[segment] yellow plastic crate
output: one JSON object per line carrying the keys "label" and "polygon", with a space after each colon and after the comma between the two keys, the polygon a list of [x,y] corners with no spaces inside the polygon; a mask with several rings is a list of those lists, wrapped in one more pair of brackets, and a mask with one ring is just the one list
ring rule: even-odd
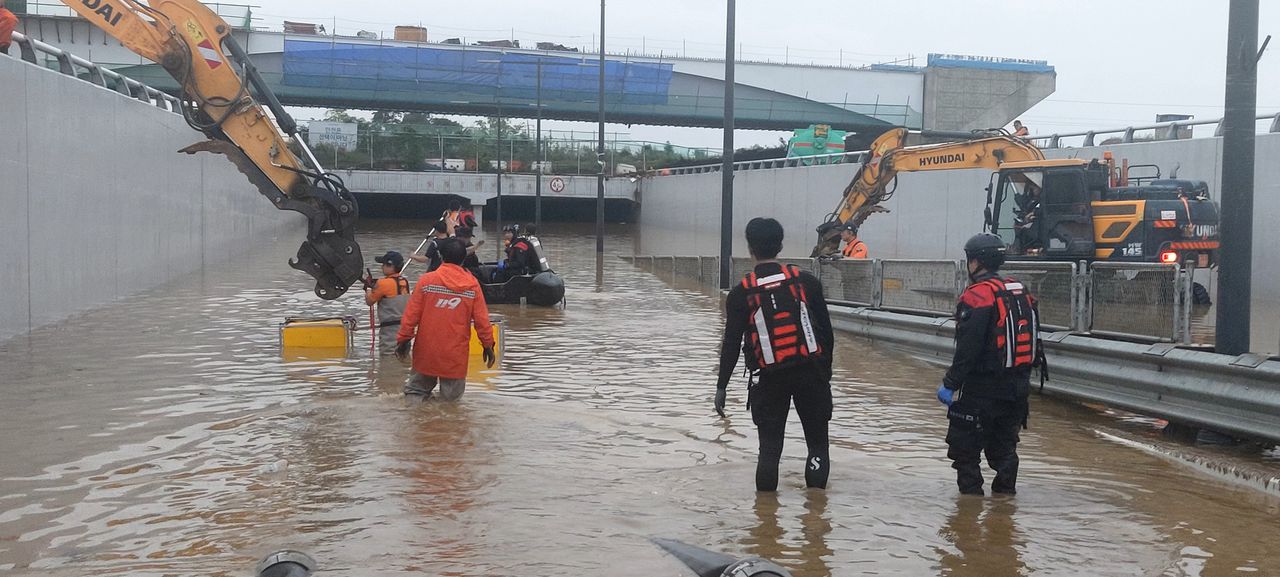
{"label": "yellow plastic crate", "polygon": [[356,321],[351,317],[336,317],[334,318],[288,318],[280,325],[280,343],[282,350],[286,352],[301,349],[315,350],[320,349],[345,353],[352,345]]}
{"label": "yellow plastic crate", "polygon": [[[503,352],[503,345],[505,330],[505,319],[499,316],[491,315],[490,320],[492,327],[495,343],[495,356],[500,362]],[[469,352],[472,357],[480,357],[483,351],[483,347],[479,340],[477,331],[473,327],[472,331]]]}

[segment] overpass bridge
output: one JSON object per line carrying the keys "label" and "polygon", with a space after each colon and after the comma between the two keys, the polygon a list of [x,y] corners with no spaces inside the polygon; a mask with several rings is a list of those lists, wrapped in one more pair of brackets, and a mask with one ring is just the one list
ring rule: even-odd
{"label": "overpass bridge", "polygon": [[[408,111],[486,116],[533,117],[540,103],[544,119],[595,120],[597,111],[597,59],[592,54],[303,34],[241,29],[234,33],[285,105]],[[926,130],[963,130],[1003,126],[1054,91],[1057,73],[1045,62],[930,55],[927,66],[824,66],[740,61],[735,67],[735,126],[744,129],[790,130],[821,121],[849,131],[879,133],[893,125]],[[717,127],[723,126],[723,61],[660,55],[606,55],[606,117],[614,123]],[[164,90],[174,92],[177,84],[157,65],[148,63],[79,17],[30,15],[23,18],[20,30],[30,36]]]}

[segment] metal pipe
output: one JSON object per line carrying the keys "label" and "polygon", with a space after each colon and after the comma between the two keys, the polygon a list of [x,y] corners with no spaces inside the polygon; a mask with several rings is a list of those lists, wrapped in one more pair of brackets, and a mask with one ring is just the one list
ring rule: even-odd
{"label": "metal pipe", "polygon": [[734,108],[734,53],[736,0],[727,0],[724,89],[724,121],[721,174],[722,178],[720,253],[720,288],[725,291],[730,287],[732,272],[733,208],[733,184]]}
{"label": "metal pipe", "polygon": [[604,253],[604,242],[603,233],[604,225],[605,159],[605,26],[605,0],[600,1],[600,31],[598,85],[598,113],[597,158],[598,167],[597,188],[596,224],[595,228],[596,242],[596,250],[598,257]]}
{"label": "metal pipe", "polygon": [[538,56],[536,70],[536,100],[537,114],[536,123],[535,152],[534,158],[536,163],[535,178],[535,215],[534,222],[536,227],[540,228],[542,217],[542,177],[544,158],[543,154],[542,129],[542,57]]}
{"label": "metal pipe", "polygon": [[1251,288],[1256,104],[1257,92],[1257,55],[1259,0],[1231,0],[1229,10],[1225,98],[1223,124],[1222,187],[1220,194],[1221,226],[1221,248],[1218,252],[1219,275],[1216,320],[1216,351],[1236,355],[1250,352]]}

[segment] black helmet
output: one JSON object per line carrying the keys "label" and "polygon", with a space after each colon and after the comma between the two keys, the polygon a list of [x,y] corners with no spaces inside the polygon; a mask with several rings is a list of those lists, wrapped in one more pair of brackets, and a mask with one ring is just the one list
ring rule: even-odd
{"label": "black helmet", "polygon": [[981,233],[970,238],[965,244],[964,248],[967,258],[979,261],[983,267],[991,271],[998,269],[1004,262],[1007,248],[1002,238],[995,234],[989,233]]}

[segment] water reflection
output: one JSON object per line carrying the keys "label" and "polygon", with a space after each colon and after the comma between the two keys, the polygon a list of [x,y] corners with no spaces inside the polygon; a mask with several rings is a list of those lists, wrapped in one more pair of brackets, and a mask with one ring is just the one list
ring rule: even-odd
{"label": "water reflection", "polygon": [[1020,551],[1025,545],[1023,538],[1016,526],[1017,503],[1015,498],[998,498],[986,499],[968,496],[958,497],[954,510],[948,517],[941,535],[954,548],[942,551],[940,560],[941,575],[955,577],[988,577],[992,575],[1027,575],[1027,569],[1021,558]]}
{"label": "water reflection", "polygon": [[757,492],[753,509],[757,521],[743,539],[744,550],[754,556],[772,560],[785,566],[797,576],[814,577],[830,577],[832,573],[827,561],[835,552],[827,543],[827,537],[832,531],[833,527],[827,511],[828,493],[822,490],[810,489],[805,491],[803,511],[799,516],[799,529],[792,538],[788,538],[788,531],[784,530],[779,517],[787,515],[788,509],[782,506],[777,492]]}

